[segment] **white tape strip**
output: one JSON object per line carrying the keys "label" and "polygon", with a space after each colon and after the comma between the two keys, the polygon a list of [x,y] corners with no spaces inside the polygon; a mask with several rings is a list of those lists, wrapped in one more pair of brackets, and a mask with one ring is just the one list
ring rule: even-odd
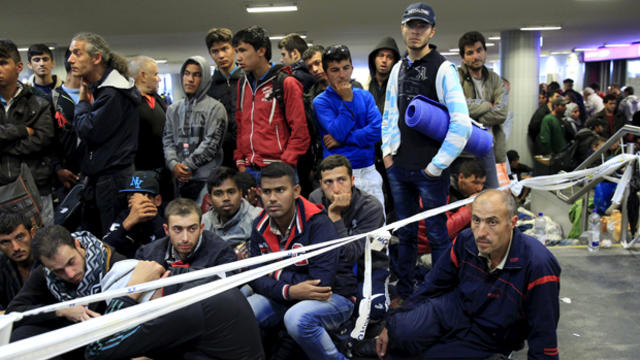
{"label": "white tape strip", "polygon": [[205,284],[154,300],[117,311],[109,314],[16,342],[0,347],[0,360],[7,359],[29,359],[34,360],[45,359],[62,354],[115,333],[132,327],[203,300],[217,294],[300,261],[335,249],[362,236],[301,255]]}
{"label": "white tape strip", "polygon": [[[129,308],[81,323],[0,347],[0,359],[21,358],[27,356],[31,359],[43,359],[64,353],[104,337],[189,305],[213,295],[244,283],[299,261],[339,247],[347,243],[382,230],[394,230],[412,222],[421,220],[473,202],[473,198],[468,198],[434,209],[428,210],[405,219],[367,233],[334,240],[312,246],[265,255],[215,267],[134,286],[124,289],[98,294],[68,302],[53,305],[37,309],[21,314],[14,313],[1,317],[0,330],[2,322],[12,322],[18,320],[27,314],[41,314],[45,308],[48,312],[67,307],[103,300],[136,292],[147,291],[182,282],[208,277],[220,272],[234,270],[285,257],[323,247],[322,249],[251,270],[156,300]],[[520,182],[523,186],[543,190],[557,190],[580,183],[586,178],[593,178],[609,174],[633,160],[639,159],[636,155],[621,154],[597,167],[564,174],[552,175],[526,179]],[[500,189],[510,188],[506,186]]]}

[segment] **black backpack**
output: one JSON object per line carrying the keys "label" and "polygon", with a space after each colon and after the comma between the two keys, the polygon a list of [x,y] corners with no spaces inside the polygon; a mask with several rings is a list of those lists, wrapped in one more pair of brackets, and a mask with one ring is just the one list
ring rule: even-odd
{"label": "black backpack", "polygon": [[[313,100],[312,95],[305,93],[303,96],[304,109],[310,140],[310,144],[307,152],[301,158],[311,162],[313,171],[314,170],[323,158],[323,151],[317,127],[312,104]],[[272,96],[275,97],[280,107],[282,114],[286,117],[284,98],[284,81],[287,77],[292,76],[300,82],[295,76],[282,70],[277,72],[273,83]]]}
{"label": "black backpack", "polygon": [[576,158],[576,151],[578,147],[578,141],[572,140],[569,144],[564,147],[560,152],[552,155],[551,160],[551,165],[552,173],[556,173],[562,170],[567,172],[572,171],[579,165]]}

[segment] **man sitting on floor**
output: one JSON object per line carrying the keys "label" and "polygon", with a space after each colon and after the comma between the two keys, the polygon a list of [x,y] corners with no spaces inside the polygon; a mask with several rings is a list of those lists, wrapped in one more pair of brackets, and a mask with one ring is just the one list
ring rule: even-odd
{"label": "man sitting on floor", "polygon": [[382,358],[387,355],[387,346],[391,347],[391,353],[420,355],[426,358],[447,358],[484,359],[499,353],[505,358],[513,351],[519,349],[527,339],[529,359],[558,359],[557,337],[556,332],[559,316],[559,282],[561,269],[557,261],[547,248],[534,238],[523,234],[515,226],[517,219],[515,202],[510,194],[496,190],[489,190],[480,194],[473,203],[471,229],[461,232],[447,255],[440,258],[419,288],[405,303],[400,310],[388,318],[387,327],[380,334],[377,341],[378,355]]}
{"label": "man sitting on floor", "polygon": [[[85,351],[85,359],[116,359],[148,356],[154,359],[165,358],[198,359],[236,359],[259,360],[264,359],[260,338],[259,328],[251,310],[243,295],[234,288],[214,296],[99,340],[88,345]],[[125,260],[115,264],[113,268],[101,281],[103,291],[113,290],[155,280],[165,276],[190,271],[184,268],[174,268],[166,272],[164,268],[154,261]],[[108,313],[204,284],[212,279],[202,279],[147,292],[131,294],[110,300],[106,312]]]}

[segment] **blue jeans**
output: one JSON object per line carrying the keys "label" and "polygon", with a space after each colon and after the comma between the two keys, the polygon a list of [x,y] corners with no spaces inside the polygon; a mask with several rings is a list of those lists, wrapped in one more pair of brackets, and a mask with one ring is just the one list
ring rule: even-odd
{"label": "blue jeans", "polygon": [[[393,165],[386,170],[393,196],[397,219],[401,220],[409,217],[417,213],[419,209],[419,196],[422,200],[424,211],[446,205],[450,180],[448,170],[443,171],[439,177],[429,177],[423,169],[415,170],[409,170]],[[417,255],[417,236],[418,226],[416,221],[397,230],[399,241],[397,257],[392,257],[392,268],[398,277],[397,289],[400,296],[405,299],[414,291],[413,284]],[[435,264],[437,260],[451,246],[446,225],[447,216],[443,213],[426,219],[426,233],[432,249],[432,263]]]}
{"label": "blue jeans", "polygon": [[490,151],[485,155],[481,157],[475,157],[482,165],[486,172],[485,189],[494,189],[499,187],[499,181],[497,175],[496,163],[494,150],[492,146]]}
{"label": "blue jeans", "polygon": [[269,328],[277,326],[283,322],[289,334],[305,352],[310,359],[346,359],[336,348],[327,331],[336,329],[351,316],[354,306],[353,301],[334,293],[328,301],[304,300],[288,307],[284,304],[271,300],[259,294],[254,294],[247,298],[261,328]]}

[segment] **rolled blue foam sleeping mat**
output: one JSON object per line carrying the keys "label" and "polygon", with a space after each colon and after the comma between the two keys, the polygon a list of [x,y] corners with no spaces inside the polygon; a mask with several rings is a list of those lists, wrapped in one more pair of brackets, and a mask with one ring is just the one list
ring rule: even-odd
{"label": "rolled blue foam sleeping mat", "polygon": [[[442,104],[421,95],[417,95],[410,103],[407,108],[405,115],[405,121],[407,125],[434,140],[442,142],[445,138],[449,125],[450,117],[447,108]],[[487,154],[493,146],[493,136],[485,129],[483,129],[472,123],[472,133],[464,149],[464,151],[472,154],[476,156],[483,156]]]}

